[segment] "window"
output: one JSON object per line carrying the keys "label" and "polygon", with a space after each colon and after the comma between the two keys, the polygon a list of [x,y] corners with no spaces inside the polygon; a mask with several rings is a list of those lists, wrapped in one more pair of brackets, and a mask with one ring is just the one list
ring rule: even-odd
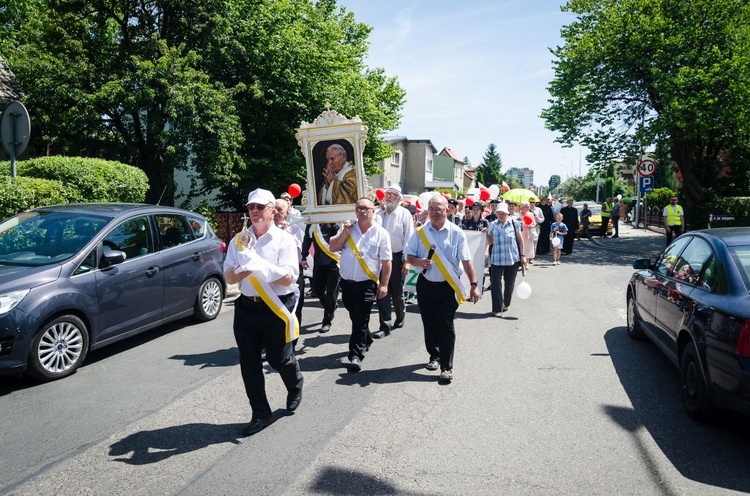
{"label": "window", "polygon": [[154,246],[148,217],[144,216],[130,219],[125,221],[116,227],[103,241],[105,249],[120,250],[126,254],[126,260],[145,255],[154,252]]}
{"label": "window", "polygon": [[402,163],[402,155],[401,151],[397,150],[396,150],[392,156],[391,159],[391,166],[394,167],[400,167]]}
{"label": "window", "polygon": [[426,172],[431,173],[433,172],[433,161],[431,158],[427,158],[429,159],[426,159]]}
{"label": "window", "polygon": [[712,251],[707,242],[700,238],[694,237],[679,257],[674,268],[674,277],[688,284],[695,285],[702,285],[700,277],[704,267],[712,256]]}
{"label": "window", "polygon": [[682,250],[691,239],[688,237],[680,237],[667,248],[660,256],[656,264],[656,272],[661,275],[666,276],[671,275],[673,269],[678,260],[678,256]]}
{"label": "window", "polygon": [[[168,248],[180,245],[191,241],[196,238],[193,233],[193,227],[189,226],[186,220],[182,215],[170,214],[164,214],[155,216],[158,224],[162,248]],[[200,231],[205,228],[199,223],[198,227],[195,231]]]}

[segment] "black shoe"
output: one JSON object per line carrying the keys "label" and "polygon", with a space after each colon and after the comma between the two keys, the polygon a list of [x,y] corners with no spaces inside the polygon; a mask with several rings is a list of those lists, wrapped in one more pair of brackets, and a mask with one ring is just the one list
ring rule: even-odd
{"label": "black shoe", "polygon": [[610,238],[614,239],[615,238],[619,238],[619,235],[614,235]]}
{"label": "black shoe", "polygon": [[403,327],[404,325],[404,320],[402,319],[400,320],[396,320],[393,325],[392,328],[393,329],[398,329]]}
{"label": "black shoe", "polygon": [[255,418],[241,430],[243,436],[249,436],[258,433],[264,429],[272,423],[272,418]]}
{"label": "black shoe", "polygon": [[261,361],[266,361],[266,350],[264,347],[261,352]]}
{"label": "black shoe", "polygon": [[324,325],[320,328],[319,332],[322,333],[326,333],[330,331],[331,327],[330,325]]}
{"label": "black shoe", "polygon": [[294,412],[298,407],[301,402],[302,396],[302,388],[298,388],[300,389],[295,389],[289,392],[287,398],[287,411]]}
{"label": "black shoe", "polygon": [[350,363],[348,367],[350,372],[359,372],[361,369],[361,362],[359,358],[357,357],[354,357],[350,358]]}
{"label": "black shoe", "polygon": [[387,336],[387,335],[384,330],[379,330],[379,331],[372,333],[371,336],[375,339],[381,339]]}

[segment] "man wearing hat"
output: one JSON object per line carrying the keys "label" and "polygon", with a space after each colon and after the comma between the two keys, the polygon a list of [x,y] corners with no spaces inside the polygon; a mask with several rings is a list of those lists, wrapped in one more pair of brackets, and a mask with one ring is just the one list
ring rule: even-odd
{"label": "man wearing hat", "polygon": [[293,342],[299,333],[294,313],[298,290],[297,281],[299,268],[296,242],[293,236],[274,225],[275,198],[271,192],[263,189],[256,189],[248,195],[247,208],[252,225],[238,234],[229,244],[223,268],[227,284],[238,284],[241,295],[236,301],[233,325],[235,338],[237,343],[242,377],[252,411],[252,420],[242,430],[243,435],[253,435],[272,423],[272,411],[265,392],[264,375],[261,353],[265,346],[267,362],[280,374],[288,392],[286,405],[289,412],[295,411],[301,402],[303,379],[297,360],[293,352]]}
{"label": "man wearing hat", "polygon": [[459,226],[461,225],[462,217],[457,214],[457,210],[459,204],[457,200],[451,198],[447,200],[448,204],[448,211],[447,220]]}
{"label": "man wearing hat", "polygon": [[[380,224],[388,233],[390,237],[392,256],[392,268],[388,282],[388,293],[384,298],[377,300],[380,324],[379,330],[373,334],[373,338],[381,338],[390,334],[391,330],[403,327],[405,315],[405,304],[403,294],[403,288],[406,275],[409,271],[409,264],[404,262],[403,248],[414,232],[414,224],[410,212],[400,205],[402,198],[401,187],[396,184],[385,188],[385,195],[382,209],[377,212],[377,219]],[[392,308],[395,308],[395,321],[391,324]]]}

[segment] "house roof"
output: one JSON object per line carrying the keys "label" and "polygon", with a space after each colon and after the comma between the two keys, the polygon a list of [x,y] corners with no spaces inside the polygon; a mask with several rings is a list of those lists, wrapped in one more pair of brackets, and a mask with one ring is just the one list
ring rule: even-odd
{"label": "house roof", "polygon": [[19,99],[20,95],[15,89],[15,76],[3,59],[0,57],[0,102],[5,103]]}
{"label": "house roof", "polygon": [[442,151],[441,151],[439,155],[447,156],[454,160],[455,161],[463,165],[464,163],[450,148],[444,147]]}

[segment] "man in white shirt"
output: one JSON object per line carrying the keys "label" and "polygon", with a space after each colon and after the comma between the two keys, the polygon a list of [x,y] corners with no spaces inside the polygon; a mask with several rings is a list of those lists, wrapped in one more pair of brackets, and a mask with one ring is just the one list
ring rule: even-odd
{"label": "man in white shirt", "polygon": [[304,295],[305,291],[303,270],[301,264],[301,250],[304,237],[304,232],[298,224],[289,224],[288,217],[290,210],[289,203],[283,199],[279,199],[275,201],[274,219],[274,224],[279,228],[293,236],[297,244],[298,257],[300,262],[299,273],[297,281],[299,292],[299,298],[297,304],[295,314],[301,327],[302,324],[302,310],[304,303]]}
{"label": "man in white shirt", "polygon": [[[455,283],[460,277],[462,266],[470,281],[469,300],[476,303],[480,297],[476,275],[466,237],[461,228],[447,221],[447,200],[439,195],[431,198],[428,205],[429,221],[421,228],[425,237],[433,244],[425,244],[422,234],[418,233],[411,237],[404,250],[408,261],[412,266],[421,268],[422,272],[417,281],[417,298],[424,329],[425,345],[430,358],[426,366],[428,370],[441,369],[440,381],[447,383],[451,382],[453,378],[453,357],[456,337],[454,325],[455,313],[458,307],[457,297],[463,298],[463,294],[459,295],[460,283]],[[432,262],[436,259],[440,259],[440,265]]]}
{"label": "man in white shirt", "polygon": [[[299,406],[302,396],[303,379],[292,345],[293,330],[289,331],[289,319],[285,320],[278,316],[277,311],[292,319],[298,290],[297,285],[299,262],[295,239],[273,224],[275,200],[271,191],[256,189],[249,194],[247,204],[248,212],[252,225],[237,235],[229,244],[223,267],[225,279],[228,284],[238,284],[241,294],[235,302],[233,329],[238,348],[241,373],[252,411],[252,420],[242,430],[243,435],[253,435],[272,423],[272,411],[265,392],[265,379],[261,356],[262,350],[265,346],[267,361],[280,375],[287,389],[287,410],[294,411]],[[263,288],[265,294],[258,293],[258,287]],[[269,298],[269,291],[277,299]]]}
{"label": "man in white shirt", "polygon": [[[380,325],[379,330],[373,334],[373,338],[381,338],[390,334],[391,330],[403,327],[405,315],[405,304],[403,294],[404,279],[409,270],[409,264],[404,261],[403,249],[407,241],[414,234],[414,226],[413,219],[408,210],[400,205],[402,198],[401,187],[397,184],[386,187],[383,208],[376,213],[380,224],[389,234],[392,253],[392,268],[390,277],[387,281],[388,294],[384,298],[377,300]],[[395,321],[391,324],[392,308],[395,309]]]}
{"label": "man in white shirt", "polygon": [[367,198],[361,198],[356,203],[357,223],[346,222],[336,236],[332,237],[329,244],[331,251],[341,251],[340,269],[342,300],[349,313],[352,324],[352,332],[349,344],[349,371],[356,372],[361,370],[361,363],[372,341],[369,329],[370,312],[376,299],[384,298],[387,294],[387,286],[391,271],[391,247],[388,232],[373,221],[374,214],[374,203]]}

